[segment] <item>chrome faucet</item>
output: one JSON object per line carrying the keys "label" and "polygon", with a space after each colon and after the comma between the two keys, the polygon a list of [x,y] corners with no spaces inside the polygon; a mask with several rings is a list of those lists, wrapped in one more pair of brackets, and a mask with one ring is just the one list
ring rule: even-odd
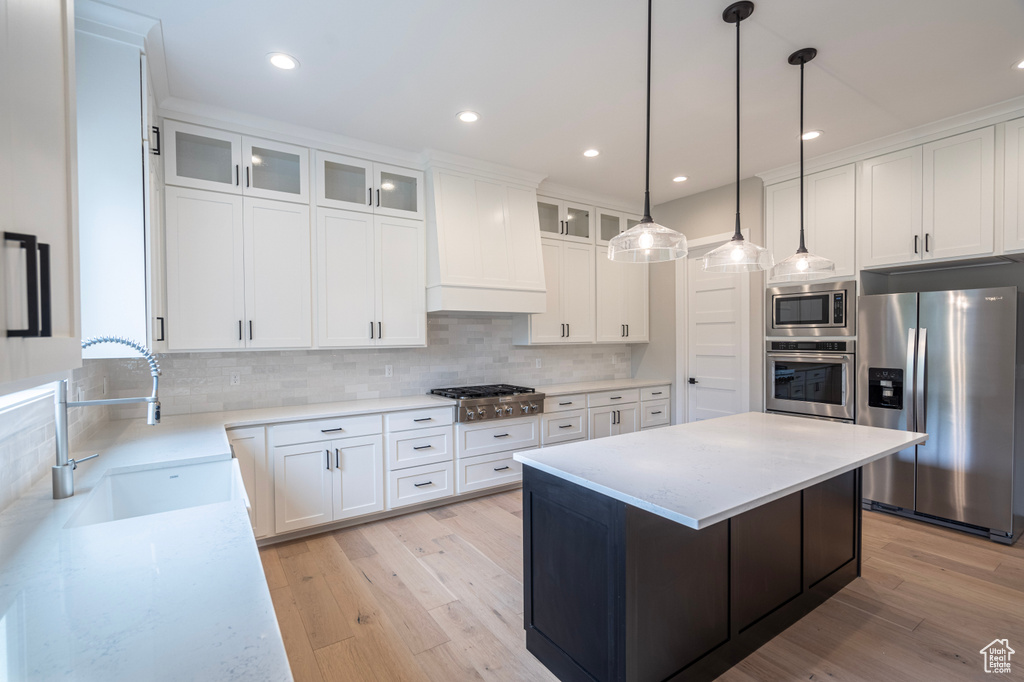
{"label": "chrome faucet", "polygon": [[74,482],[73,473],[78,463],[98,457],[98,453],[76,460],[69,458],[68,408],[92,405],[117,405],[139,403],[147,403],[147,424],[156,426],[160,421],[160,403],[158,398],[159,364],[151,351],[141,343],[122,337],[93,337],[82,341],[82,349],[102,343],[113,343],[126,346],[140,353],[148,362],[152,379],[152,395],[141,397],[74,401],[69,402],[67,398],[68,380],[59,381],[55,395],[56,451],[56,465],[52,467],[53,499],[63,499],[74,495]]}

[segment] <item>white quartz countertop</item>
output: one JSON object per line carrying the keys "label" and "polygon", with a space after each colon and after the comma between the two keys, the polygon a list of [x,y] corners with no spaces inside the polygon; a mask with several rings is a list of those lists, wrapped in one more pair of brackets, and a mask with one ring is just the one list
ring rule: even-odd
{"label": "white quartz countertop", "polygon": [[672,383],[671,379],[652,380],[638,379],[614,379],[610,380],[570,383],[536,387],[537,392],[543,393],[547,396],[557,396],[581,393],[639,388],[668,385]]}
{"label": "white quartz countertop", "polygon": [[927,440],[927,434],[885,429],[779,415],[753,412],[514,454],[517,461],[695,529],[701,529]]}
{"label": "white quartz countertop", "polygon": [[421,396],[167,417],[158,426],[147,426],[144,420],[111,421],[86,443],[71,443],[72,458],[98,452],[101,457],[81,464],[75,474],[76,495],[64,500],[53,500],[48,474],[0,514],[0,680],[288,680],[292,677],[247,512],[242,502],[228,502],[80,527],[64,527],[105,473],[231,458],[226,428],[330,417],[454,405],[452,400]]}

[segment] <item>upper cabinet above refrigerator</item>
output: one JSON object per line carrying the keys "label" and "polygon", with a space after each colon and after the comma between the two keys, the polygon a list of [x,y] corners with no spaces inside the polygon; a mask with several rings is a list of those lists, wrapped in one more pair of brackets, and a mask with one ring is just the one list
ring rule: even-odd
{"label": "upper cabinet above refrigerator", "polygon": [[165,122],[164,135],[166,141],[165,174],[167,184],[279,200],[307,203],[309,178],[308,149],[261,139],[247,137],[224,131],[169,120]]}
{"label": "upper cabinet above refrigerator", "polygon": [[319,151],[316,153],[317,205],[330,208],[358,211],[401,218],[420,219],[424,218],[424,176],[422,172]]}

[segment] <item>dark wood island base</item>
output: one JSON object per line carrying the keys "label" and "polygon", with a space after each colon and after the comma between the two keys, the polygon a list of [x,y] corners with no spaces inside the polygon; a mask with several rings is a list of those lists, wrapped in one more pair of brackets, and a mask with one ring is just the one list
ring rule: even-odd
{"label": "dark wood island base", "polygon": [[712,680],[821,604],[860,574],[861,469],[853,470],[702,529],[696,530],[526,465],[523,486],[525,622],[527,649],[561,680],[627,681],[631,682]]}

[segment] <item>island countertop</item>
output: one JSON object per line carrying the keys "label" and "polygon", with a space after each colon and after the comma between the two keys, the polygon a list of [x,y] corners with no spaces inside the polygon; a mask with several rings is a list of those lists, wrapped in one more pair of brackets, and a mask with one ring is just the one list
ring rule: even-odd
{"label": "island countertop", "polygon": [[861,426],[773,414],[751,412],[653,430],[523,452],[514,454],[517,461],[694,529],[701,529],[927,440],[927,434]]}

